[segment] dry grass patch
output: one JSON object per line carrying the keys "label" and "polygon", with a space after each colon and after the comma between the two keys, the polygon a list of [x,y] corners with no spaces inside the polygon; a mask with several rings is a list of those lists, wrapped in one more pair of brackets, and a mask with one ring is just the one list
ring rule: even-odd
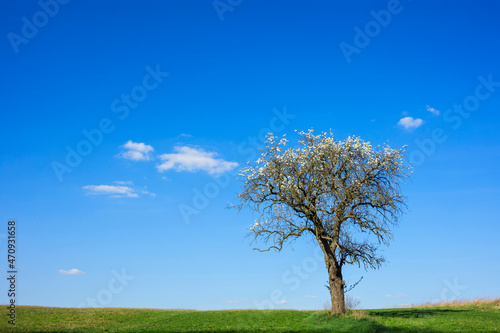
{"label": "dry grass patch", "polygon": [[432,302],[421,304],[413,304],[405,308],[428,307],[456,307],[471,306],[490,305],[494,305],[500,308],[500,298],[493,299],[489,298],[476,298],[471,300],[466,299],[456,300],[449,302],[444,302],[430,303]]}

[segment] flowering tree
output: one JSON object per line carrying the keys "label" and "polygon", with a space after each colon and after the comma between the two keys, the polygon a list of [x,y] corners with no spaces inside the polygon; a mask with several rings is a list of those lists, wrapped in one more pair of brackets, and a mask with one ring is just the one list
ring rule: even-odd
{"label": "flowering tree", "polygon": [[287,138],[279,139],[271,134],[267,136],[266,149],[260,149],[262,157],[245,168],[239,173],[245,180],[242,191],[237,198],[241,202],[236,206],[239,210],[246,205],[260,214],[249,231],[254,240],[262,239],[267,246],[258,251],[281,250],[284,244],[301,236],[313,236],[323,252],[328,273],[333,314],[345,313],[344,284],[342,269],[345,264],[362,265],[366,268],[379,268],[385,259],[376,253],[379,244],[387,245],[392,236],[390,226],[397,223],[405,207],[404,198],[400,192],[400,183],[409,175],[409,166],[404,165],[402,159],[405,148],[393,149],[387,146],[375,147],[357,137],[350,137],[343,141],[334,140],[332,133],[315,136],[312,129],[307,132],[300,132],[299,148],[287,147]]}

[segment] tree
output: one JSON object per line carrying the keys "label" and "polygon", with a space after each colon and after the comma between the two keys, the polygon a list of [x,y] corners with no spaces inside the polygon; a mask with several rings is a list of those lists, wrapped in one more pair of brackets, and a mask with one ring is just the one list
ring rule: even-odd
{"label": "tree", "polygon": [[390,227],[396,225],[406,206],[400,187],[401,183],[410,174],[410,167],[403,163],[403,156],[406,146],[399,149],[393,149],[386,145],[375,147],[357,137],[350,137],[343,141],[336,140],[331,132],[315,136],[312,129],[307,132],[299,132],[298,148],[287,147],[288,140],[284,137],[279,139],[270,133],[267,137],[265,149],[260,149],[261,157],[253,163],[249,162],[239,175],[245,179],[241,193],[236,197],[241,202],[235,206],[240,210],[246,205],[259,214],[250,230],[250,234],[255,240],[263,240],[267,247],[255,249],[260,251],[281,250],[286,243],[302,236],[313,236],[322,250],[328,274],[333,314],[345,313],[344,284],[342,269],[346,263],[366,268],[379,268],[385,259],[376,252],[381,244],[388,245],[392,235]]}

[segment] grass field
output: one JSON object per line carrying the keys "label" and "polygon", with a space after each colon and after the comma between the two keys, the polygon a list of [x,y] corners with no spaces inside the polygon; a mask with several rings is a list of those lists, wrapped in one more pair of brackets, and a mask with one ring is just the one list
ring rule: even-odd
{"label": "grass field", "polygon": [[159,332],[336,332],[500,332],[500,299],[495,300],[483,300],[419,306],[407,308],[353,311],[344,316],[331,317],[324,311],[266,310],[215,311],[163,310],[111,308],[88,309],[23,306],[16,308],[17,322],[14,328],[7,323],[8,316],[1,315],[0,332]]}

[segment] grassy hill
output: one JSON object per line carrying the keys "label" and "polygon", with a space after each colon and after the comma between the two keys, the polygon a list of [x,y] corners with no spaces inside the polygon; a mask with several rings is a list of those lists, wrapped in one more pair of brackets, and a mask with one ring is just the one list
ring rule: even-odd
{"label": "grassy hill", "polygon": [[324,311],[264,310],[209,311],[167,310],[111,308],[88,309],[23,306],[17,307],[17,322],[14,328],[7,323],[7,316],[3,316],[0,325],[0,332],[173,332],[344,332],[500,332],[500,299],[428,305],[406,308],[353,311],[344,316],[331,317]]}

